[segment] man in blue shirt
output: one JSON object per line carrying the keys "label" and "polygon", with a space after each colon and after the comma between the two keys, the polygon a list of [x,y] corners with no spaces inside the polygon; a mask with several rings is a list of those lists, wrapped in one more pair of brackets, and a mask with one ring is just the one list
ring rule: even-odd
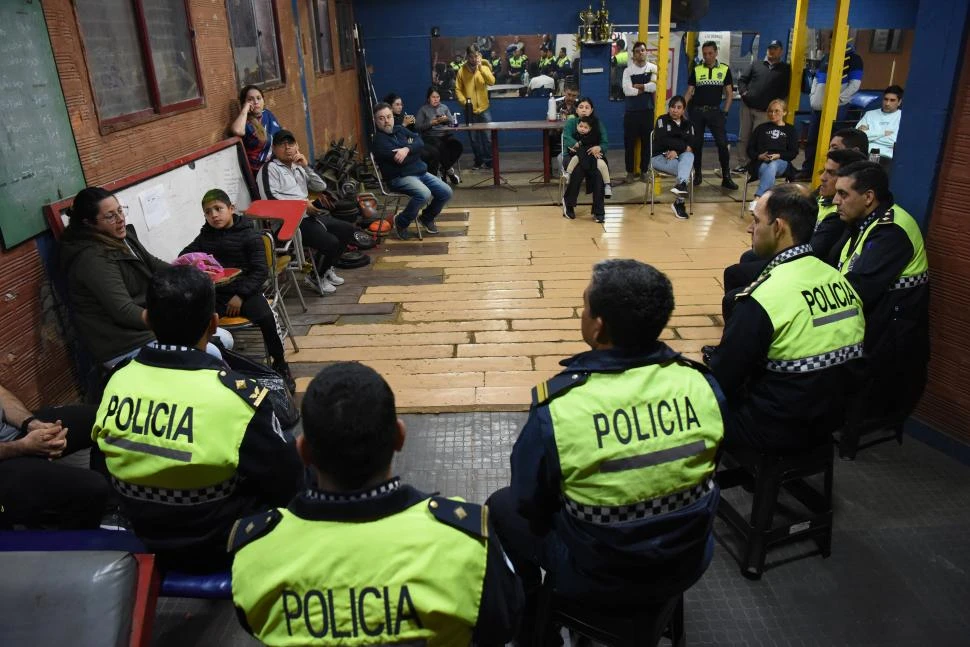
{"label": "man in blue shirt", "polygon": [[[401,126],[395,126],[392,109],[387,103],[378,103],[373,111],[376,126],[373,152],[383,178],[393,190],[411,197],[403,211],[394,218],[394,227],[397,237],[403,240],[408,238],[407,228],[416,219],[425,232],[434,235],[439,231],[434,221],[453,194],[452,189],[444,182],[427,171],[427,165],[421,160],[420,152],[424,145],[420,135]],[[423,207],[423,212],[419,218],[418,211]]]}

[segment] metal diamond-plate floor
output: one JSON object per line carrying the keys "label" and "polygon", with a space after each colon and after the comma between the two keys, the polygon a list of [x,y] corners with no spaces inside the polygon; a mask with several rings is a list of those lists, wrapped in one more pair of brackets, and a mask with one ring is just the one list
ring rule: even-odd
{"label": "metal diamond-plate floor", "polygon": [[[760,582],[744,580],[725,546],[731,547],[731,537],[719,521],[715,527],[723,536],[709,571],[687,594],[686,617],[687,640],[690,645],[902,646],[907,645],[959,646],[970,642],[970,469],[909,437],[902,447],[886,444],[861,452],[858,461],[836,463],[835,487],[836,525],[831,558],[824,560],[816,555],[770,566],[814,547],[807,544],[770,553],[768,570]],[[397,458],[396,471],[417,487],[480,502],[509,479],[508,454],[526,414],[481,412],[433,415],[407,415],[408,435],[404,452]],[[155,645],[175,646],[256,644],[239,628],[230,604],[183,600],[161,600],[155,627]]]}

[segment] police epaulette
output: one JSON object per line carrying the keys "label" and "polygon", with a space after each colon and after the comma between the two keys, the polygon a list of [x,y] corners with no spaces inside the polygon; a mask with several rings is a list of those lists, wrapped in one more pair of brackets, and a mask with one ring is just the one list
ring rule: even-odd
{"label": "police epaulette", "polygon": [[228,541],[227,552],[234,553],[247,544],[271,531],[284,517],[278,509],[272,509],[264,512],[237,520],[233,526]]}
{"label": "police epaulette", "polygon": [[748,297],[756,288],[767,280],[771,276],[770,272],[764,274],[747,286],[741,291],[734,295],[735,300]]}
{"label": "police epaulette", "polygon": [[573,387],[583,384],[588,378],[589,374],[585,372],[575,371],[568,371],[556,375],[550,379],[535,386],[532,390],[532,405],[541,405],[563,394]]}
{"label": "police epaulette", "polygon": [[895,213],[894,215],[894,211],[891,207],[887,212],[877,219],[876,224],[890,224],[894,223]]}
{"label": "police epaulette", "polygon": [[438,496],[432,496],[428,503],[428,507],[432,515],[439,521],[463,531],[473,536],[484,538],[488,538],[487,515],[487,506],[484,506]]}
{"label": "police epaulette", "polygon": [[254,380],[234,371],[220,370],[219,375],[220,379],[225,386],[235,393],[254,408],[258,408],[268,394],[269,390],[265,387],[261,386]]}

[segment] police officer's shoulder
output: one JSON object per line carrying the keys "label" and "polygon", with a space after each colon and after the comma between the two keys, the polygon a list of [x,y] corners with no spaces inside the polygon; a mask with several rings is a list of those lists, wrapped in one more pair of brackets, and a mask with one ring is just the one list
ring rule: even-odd
{"label": "police officer's shoulder", "polygon": [[270,510],[237,520],[233,526],[229,536],[227,548],[228,552],[234,553],[249,543],[267,534],[276,527],[283,517],[282,513],[277,509]]}
{"label": "police officer's shoulder", "polygon": [[555,376],[550,379],[535,386],[532,390],[532,404],[536,406],[544,404],[559,396],[564,394],[569,390],[584,383],[588,378],[588,373],[580,371],[565,371]]}
{"label": "police officer's shoulder", "polygon": [[475,504],[439,496],[432,496],[428,502],[428,508],[432,515],[439,521],[462,531],[474,537],[488,538],[488,531],[487,506]]}
{"label": "police officer's shoulder", "polygon": [[740,300],[749,297],[759,286],[763,284],[771,277],[771,273],[767,272],[760,276],[742,290],[735,294],[735,300]]}
{"label": "police officer's shoulder", "polygon": [[220,380],[224,386],[232,391],[255,409],[259,406],[269,393],[269,389],[260,385],[254,380],[240,373],[231,370],[223,369],[218,373]]}
{"label": "police officer's shoulder", "polygon": [[895,224],[895,211],[893,208],[889,208],[883,215],[876,220],[876,225]]}

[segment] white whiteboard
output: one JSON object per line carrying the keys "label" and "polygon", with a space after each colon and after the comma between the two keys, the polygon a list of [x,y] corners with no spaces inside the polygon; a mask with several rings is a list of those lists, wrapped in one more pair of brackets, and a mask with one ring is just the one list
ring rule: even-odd
{"label": "white whiteboard", "polygon": [[[184,247],[196,237],[204,222],[200,199],[209,189],[220,188],[226,192],[240,211],[249,206],[251,200],[239,159],[238,146],[230,146],[214,153],[123,189],[116,192],[118,200],[129,208],[127,221],[135,227],[139,240],[153,254],[163,260],[172,261]],[[164,221],[149,228],[139,195],[151,191],[160,186],[158,193],[169,216]]]}

